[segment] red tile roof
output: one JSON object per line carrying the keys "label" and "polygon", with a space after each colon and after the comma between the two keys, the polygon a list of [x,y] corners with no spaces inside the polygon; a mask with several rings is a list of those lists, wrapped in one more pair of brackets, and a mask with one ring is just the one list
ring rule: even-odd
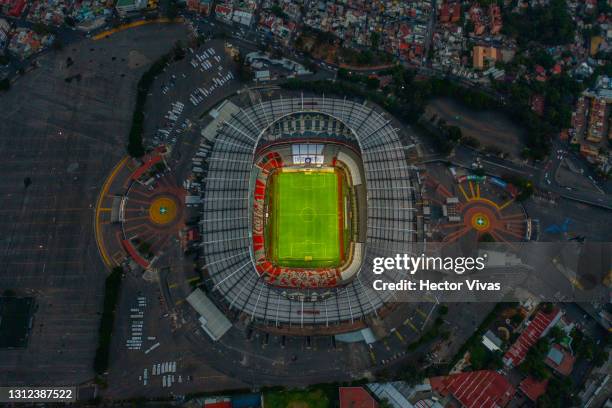
{"label": "red tile roof", "polygon": [[548,383],[548,379],[542,381],[538,381],[530,376],[524,380],[520,383],[519,387],[522,392],[531,400],[535,402],[538,398],[546,392],[547,387]]}
{"label": "red tile roof", "polygon": [[515,394],[515,389],[503,375],[491,370],[483,370],[481,371],[467,372],[455,374],[444,377],[435,377],[430,379],[431,388],[443,396],[452,395],[463,407],[470,408],[494,408],[506,406]]}
{"label": "red tile roof", "polygon": [[339,398],[340,408],[378,408],[378,404],[374,398],[362,387],[339,387]]}
{"label": "red tile roof", "polygon": [[[575,357],[562,347],[558,344],[554,344],[551,349],[545,361],[546,364],[562,375],[567,376],[572,372],[575,361]],[[553,357],[555,352],[561,359],[558,364]]]}
{"label": "red tile roof", "polygon": [[214,402],[210,403],[206,403],[204,404],[204,408],[231,408],[232,406],[231,401],[227,400],[227,401]]}
{"label": "red tile roof", "polygon": [[542,311],[539,311],[530,323],[523,331],[516,341],[505,354],[503,360],[506,365],[516,367],[523,361],[528,351],[542,336],[546,334],[549,327],[556,323],[561,316],[561,311],[558,309],[554,309],[551,313],[547,314]]}
{"label": "red tile roof", "polygon": [[133,172],[131,176],[130,176],[132,180],[136,180],[140,178],[143,174],[156,164],[160,162],[162,160],[161,156],[155,156],[148,158],[140,167]]}

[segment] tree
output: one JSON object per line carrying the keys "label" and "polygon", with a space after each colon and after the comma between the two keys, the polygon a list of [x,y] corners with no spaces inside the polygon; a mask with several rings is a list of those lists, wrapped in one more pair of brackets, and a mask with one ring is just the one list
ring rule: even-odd
{"label": "tree", "polygon": [[552,377],[548,383],[546,393],[538,399],[537,404],[538,408],[550,408],[564,406],[576,406],[580,405],[580,401],[575,393],[573,384],[570,378],[566,377],[564,378]]}
{"label": "tree", "polygon": [[116,305],[119,299],[121,282],[123,273],[122,267],[115,267],[107,277],[105,283],[103,310],[99,330],[98,346],[96,352],[94,360],[94,371],[98,374],[102,374],[107,371],[108,367],[111,340],[114,323]]}
{"label": "tree", "polygon": [[63,42],[57,37],[59,36],[55,36],[55,37],[52,44],[52,49],[56,51],[58,51],[62,49],[63,47]]}
{"label": "tree", "polygon": [[372,32],[371,37],[371,47],[373,50],[377,50],[380,44],[380,33],[376,32]]}
{"label": "tree", "polygon": [[554,326],[550,331],[548,336],[556,343],[558,343],[562,341],[565,336],[565,334],[562,329],[557,326]]}
{"label": "tree", "polygon": [[49,26],[39,22],[32,24],[32,29],[36,34],[41,35],[46,35],[51,33],[52,31]]}
{"label": "tree", "polygon": [[482,242],[488,243],[495,242],[496,242],[492,235],[489,233],[485,233],[481,235],[480,234],[479,241]]}
{"label": "tree", "polygon": [[9,90],[11,86],[10,82],[8,78],[3,78],[5,79],[0,80],[0,91],[7,91]]}
{"label": "tree", "polygon": [[176,0],[170,0],[167,6],[166,15],[167,19],[174,20],[178,15],[178,6],[176,2]]}
{"label": "tree", "polygon": [[237,68],[238,79],[242,82],[250,82],[253,78],[253,72],[251,68],[244,59],[241,53],[235,59],[235,61]]}
{"label": "tree", "polygon": [[145,241],[139,245],[138,249],[141,254],[147,254],[149,253],[151,248],[151,244]]}
{"label": "tree", "polygon": [[477,342],[471,346],[469,350],[470,356],[471,367],[473,370],[492,369],[500,369],[503,365],[502,354],[499,352],[493,352],[487,349],[481,342]]}
{"label": "tree", "polygon": [[367,88],[372,89],[376,89],[380,86],[380,82],[378,78],[374,77],[368,77],[366,80],[366,84]]}
{"label": "tree", "polygon": [[460,141],[461,143],[465,145],[473,148],[477,148],[480,147],[480,143],[476,138],[469,136],[463,136]]}
{"label": "tree", "polygon": [[366,50],[358,54],[357,58],[357,62],[360,64],[364,65],[368,65],[372,63],[373,59],[373,55],[371,51],[370,50]]}
{"label": "tree", "polygon": [[473,32],[475,28],[474,23],[470,20],[468,20],[465,25],[465,32],[467,33],[471,33]]}
{"label": "tree", "polygon": [[575,25],[568,11],[565,0],[551,0],[549,4],[545,6],[529,7],[520,13],[509,12],[503,15],[504,23],[503,32],[508,35],[517,39],[519,45],[525,46],[530,42],[537,42],[547,45],[561,45],[570,43],[574,40]]}
{"label": "tree", "polygon": [[285,19],[288,17],[287,15],[279,5],[276,4],[272,6],[270,10],[275,16],[280,18]]}
{"label": "tree", "polygon": [[177,61],[181,60],[185,57],[186,53],[185,49],[182,44],[183,43],[179,40],[177,41],[176,41],[173,48],[174,60]]}
{"label": "tree", "polygon": [[519,366],[519,370],[526,375],[530,375],[537,380],[544,380],[550,377],[550,373],[544,362],[549,349],[548,339],[542,338],[537,341],[535,345],[529,349],[525,358],[521,365]]}
{"label": "tree", "polygon": [[67,26],[72,27],[73,27],[77,24],[76,23],[73,17],[67,16],[64,18],[64,22]]}
{"label": "tree", "polygon": [[447,130],[449,139],[455,142],[459,141],[462,137],[462,132],[460,127],[456,126],[448,126]]}

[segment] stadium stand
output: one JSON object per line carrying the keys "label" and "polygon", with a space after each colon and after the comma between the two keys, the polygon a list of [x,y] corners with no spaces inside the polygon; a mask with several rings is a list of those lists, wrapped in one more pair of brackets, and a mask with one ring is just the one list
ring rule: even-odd
{"label": "stadium stand", "polygon": [[[345,275],[354,275],[352,279],[336,286],[311,282],[307,286],[292,281],[289,288],[267,284],[266,280],[271,274],[278,279],[303,279],[307,282],[322,278],[320,273],[315,277],[306,273],[298,277],[294,275],[282,276],[282,269],[274,270],[271,264],[257,264],[256,252],[263,247],[263,220],[258,218],[257,208],[262,204],[265,171],[282,164],[283,157],[269,156],[259,171],[253,171],[257,151],[280,140],[332,139],[354,147],[363,158],[364,180],[353,180],[365,184],[367,191],[367,231],[362,244],[352,250],[364,259],[363,265],[371,265],[374,257],[389,256],[410,251],[416,240],[416,179],[405,159],[403,146],[391,121],[371,107],[345,99],[333,99],[321,97],[301,98],[262,100],[237,112],[219,125],[210,158],[203,198],[201,229],[203,240],[204,271],[208,277],[209,296],[224,310],[237,312],[259,323],[277,326],[288,325],[300,327],[354,323],[377,313],[394,295],[388,292],[376,292],[372,287],[373,273],[356,271],[344,271]],[[403,276],[401,271],[390,271],[385,280],[398,282]],[[328,279],[342,279],[337,270],[332,270]],[[347,161],[348,168],[358,165]]]}

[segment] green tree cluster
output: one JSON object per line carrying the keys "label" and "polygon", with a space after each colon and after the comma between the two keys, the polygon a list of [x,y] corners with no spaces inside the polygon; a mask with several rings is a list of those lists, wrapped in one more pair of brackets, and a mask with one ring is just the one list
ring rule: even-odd
{"label": "green tree cluster", "polygon": [[98,374],[102,374],[108,370],[109,354],[113,329],[114,323],[116,306],[119,299],[120,293],[121,282],[123,271],[122,267],[116,267],[111,272],[106,279],[105,284],[104,298],[102,315],[99,330],[98,346],[96,352],[94,360],[94,371]]}
{"label": "green tree cluster", "polygon": [[132,118],[132,123],[129,134],[127,150],[131,157],[140,158],[145,154],[145,150],[143,142],[144,122],[144,112],[146,100],[155,79],[172,60],[178,60],[184,58],[185,52],[181,44],[177,42],[170,52],[162,56],[152,64],[150,68],[142,75],[137,85],[137,92],[135,105]]}
{"label": "green tree cluster", "polygon": [[568,10],[565,0],[551,0],[549,4],[545,6],[528,7],[526,10],[516,13],[509,11],[504,13],[503,17],[504,21],[503,32],[517,39],[519,45],[524,46],[531,42],[538,42],[548,46],[562,45],[573,42],[575,30],[575,25]]}

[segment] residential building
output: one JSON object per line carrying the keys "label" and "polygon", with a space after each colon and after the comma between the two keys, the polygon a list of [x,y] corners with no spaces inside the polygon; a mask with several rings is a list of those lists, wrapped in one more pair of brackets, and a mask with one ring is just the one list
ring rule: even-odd
{"label": "residential building", "polygon": [[187,0],[187,6],[188,10],[207,16],[211,13],[212,0]]}
{"label": "residential building", "polygon": [[146,0],[118,0],[115,7],[120,16],[124,17],[129,14],[143,10],[147,7],[148,1]]}
{"label": "residential building", "polygon": [[430,378],[431,388],[443,397],[450,397],[463,407],[468,408],[490,408],[505,407],[511,400],[515,394],[515,390],[506,377],[492,370],[480,370],[482,371],[463,372],[443,377],[436,377]]}
{"label": "residential building", "polygon": [[8,43],[10,28],[10,26],[6,19],[0,18],[0,52],[5,48]]}
{"label": "residential building", "polygon": [[509,349],[503,357],[504,365],[511,367],[516,367],[521,364],[526,356],[528,351],[540,338],[544,337],[553,326],[561,319],[562,315],[561,310],[555,308],[551,312],[547,313],[542,310],[538,311],[535,316],[528,324],[516,341]]}
{"label": "residential building", "polygon": [[482,70],[489,67],[494,65],[498,58],[498,52],[497,48],[490,46],[482,46],[478,45],[473,47],[473,68]]}
{"label": "residential building", "polygon": [[568,376],[572,372],[573,368],[576,358],[567,350],[558,344],[553,344],[549,351],[545,360],[545,363],[559,374],[563,376]]}

